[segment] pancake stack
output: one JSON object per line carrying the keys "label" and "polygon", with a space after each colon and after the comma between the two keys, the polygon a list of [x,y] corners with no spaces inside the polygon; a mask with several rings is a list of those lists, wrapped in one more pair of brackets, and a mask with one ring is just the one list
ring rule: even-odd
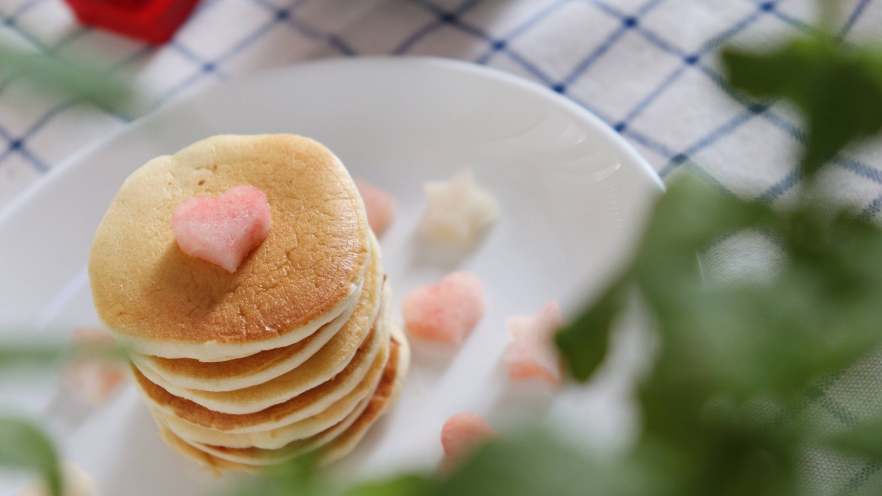
{"label": "pancake stack", "polygon": [[[363,203],[353,182],[340,160],[320,143],[294,135],[259,136],[217,136],[196,143],[174,155],[158,157],[137,170],[124,183],[99,226],[92,249],[89,267],[95,306],[103,321],[134,351],[131,360],[134,377],[167,443],[215,470],[252,470],[310,453],[326,464],[348,454],[395,399],[409,364],[408,342],[386,310],[390,294],[378,243],[369,229]],[[268,236],[233,273],[183,253],[176,244],[170,221],[176,205],[193,196],[216,196],[238,185],[251,185],[266,193],[273,221]]]}

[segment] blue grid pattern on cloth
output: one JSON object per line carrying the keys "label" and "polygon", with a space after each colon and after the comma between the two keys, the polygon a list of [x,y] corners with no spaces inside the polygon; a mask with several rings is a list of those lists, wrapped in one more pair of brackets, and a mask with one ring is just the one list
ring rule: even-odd
{"label": "blue grid pattern on cloth", "polygon": [[[811,29],[813,0],[435,0],[203,0],[192,19],[168,46],[156,49],[77,25],[60,0],[0,0],[0,39],[65,57],[87,54],[111,70],[127,69],[148,97],[143,112],[229,76],[317,57],[377,54],[428,54],[462,59],[508,71],[539,82],[592,111],[633,144],[665,179],[687,169],[712,181],[726,190],[772,202],[786,202],[798,185],[794,151],[804,136],[791,109],[775,104],[758,104],[735,93],[722,79],[714,51],[727,43],[765,43]],[[73,100],[35,95],[16,80],[0,79],[0,207],[54,165],[134,118],[91,107]],[[847,373],[819,389],[807,407],[813,417],[835,429],[882,409],[882,400],[874,399],[882,371],[870,365]],[[873,142],[838,158],[825,174],[833,195],[873,218],[882,210],[882,148]],[[859,466],[821,454],[809,458],[807,470],[818,476],[827,494],[856,494],[882,486],[882,466]],[[876,38],[882,25],[882,3],[878,0],[843,0],[842,36],[850,41]]]}

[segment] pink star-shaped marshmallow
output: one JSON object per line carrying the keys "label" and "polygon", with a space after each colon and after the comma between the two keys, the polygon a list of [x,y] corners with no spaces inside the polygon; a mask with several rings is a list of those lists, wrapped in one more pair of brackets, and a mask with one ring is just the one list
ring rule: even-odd
{"label": "pink star-shaped marshmallow", "polygon": [[504,360],[509,377],[513,380],[524,380],[537,379],[546,381],[557,386],[561,381],[561,368],[557,352],[554,346],[553,338],[556,331],[563,325],[564,321],[559,305],[553,301],[546,304],[535,316],[515,316],[510,318],[507,323],[511,339],[505,351]]}

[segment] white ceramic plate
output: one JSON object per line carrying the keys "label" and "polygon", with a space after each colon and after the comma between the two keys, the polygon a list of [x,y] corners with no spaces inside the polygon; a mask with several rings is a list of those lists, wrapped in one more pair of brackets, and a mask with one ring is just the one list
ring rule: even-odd
{"label": "white ceramic plate", "polygon": [[[440,458],[439,430],[446,417],[463,409],[481,412],[502,426],[541,410],[556,423],[589,442],[608,441],[627,431],[631,421],[627,405],[627,357],[615,360],[588,388],[567,388],[549,401],[540,393],[506,387],[498,362],[507,338],[505,319],[512,314],[531,313],[553,298],[572,311],[601,284],[631,247],[651,200],[662,188],[656,174],[619,136],[581,108],[540,86],[486,68],[435,59],[356,59],[306,64],[223,85],[150,116],[60,169],[0,215],[0,325],[18,324],[37,333],[69,333],[74,326],[96,326],[84,268],[93,232],[117,187],[130,172],[153,156],[173,152],[196,140],[217,133],[295,132],[316,138],[338,153],[355,177],[361,176],[392,193],[399,203],[398,219],[383,240],[384,261],[397,296],[456,267],[477,273],[486,284],[490,305],[478,329],[457,352],[444,354],[417,345],[412,371],[398,405],[338,470],[345,475],[376,475],[405,466],[432,466]],[[216,481],[163,445],[132,386],[60,440],[64,455],[94,476],[102,494],[187,495],[205,493]],[[468,166],[501,203],[502,217],[476,250],[454,264],[432,262],[414,233],[424,201],[422,182],[447,177]],[[53,381],[42,381],[26,388],[0,384],[1,402],[14,398],[14,409],[57,418],[45,404]]]}

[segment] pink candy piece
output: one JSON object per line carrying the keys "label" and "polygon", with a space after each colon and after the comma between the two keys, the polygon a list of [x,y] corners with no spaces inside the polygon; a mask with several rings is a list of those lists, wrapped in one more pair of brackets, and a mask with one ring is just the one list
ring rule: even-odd
{"label": "pink candy piece", "polygon": [[356,184],[360,192],[366,208],[369,225],[378,238],[379,238],[394,221],[396,206],[394,198],[388,193],[376,187],[362,179],[356,179]]}
{"label": "pink candy piece", "polygon": [[[126,368],[123,363],[97,358],[80,358],[71,363],[64,371],[64,383],[69,391],[89,405],[97,406],[103,403],[108,399],[124,384],[126,377]],[[76,346],[89,346],[94,353],[103,348],[112,349],[114,342],[113,338],[108,332],[92,329],[78,329],[73,332],[73,341]]]}
{"label": "pink candy piece", "polygon": [[480,416],[472,413],[464,412],[451,417],[443,424],[441,435],[441,442],[445,455],[444,466],[448,468],[467,455],[482,442],[495,437],[496,433],[490,425]]}
{"label": "pink candy piece", "polygon": [[176,209],[172,218],[172,226],[177,244],[184,253],[217,265],[231,273],[235,272],[245,257],[267,237],[271,223],[270,208],[265,193],[252,186],[236,186],[215,198],[207,197],[195,197],[182,202]]}
{"label": "pink candy piece", "polygon": [[512,339],[505,351],[504,360],[509,376],[512,380],[527,380],[536,379],[543,380],[555,385],[561,383],[561,368],[559,360],[553,341],[554,334],[563,325],[564,321],[559,305],[555,302],[549,302],[534,316],[517,316],[509,318],[507,325]]}
{"label": "pink candy piece", "polygon": [[456,272],[448,275],[435,284],[416,289],[407,295],[403,302],[403,315],[406,327],[409,333],[417,337],[432,341],[458,345],[474,328],[483,316],[485,305],[484,291],[480,280],[473,274],[466,272]]}

